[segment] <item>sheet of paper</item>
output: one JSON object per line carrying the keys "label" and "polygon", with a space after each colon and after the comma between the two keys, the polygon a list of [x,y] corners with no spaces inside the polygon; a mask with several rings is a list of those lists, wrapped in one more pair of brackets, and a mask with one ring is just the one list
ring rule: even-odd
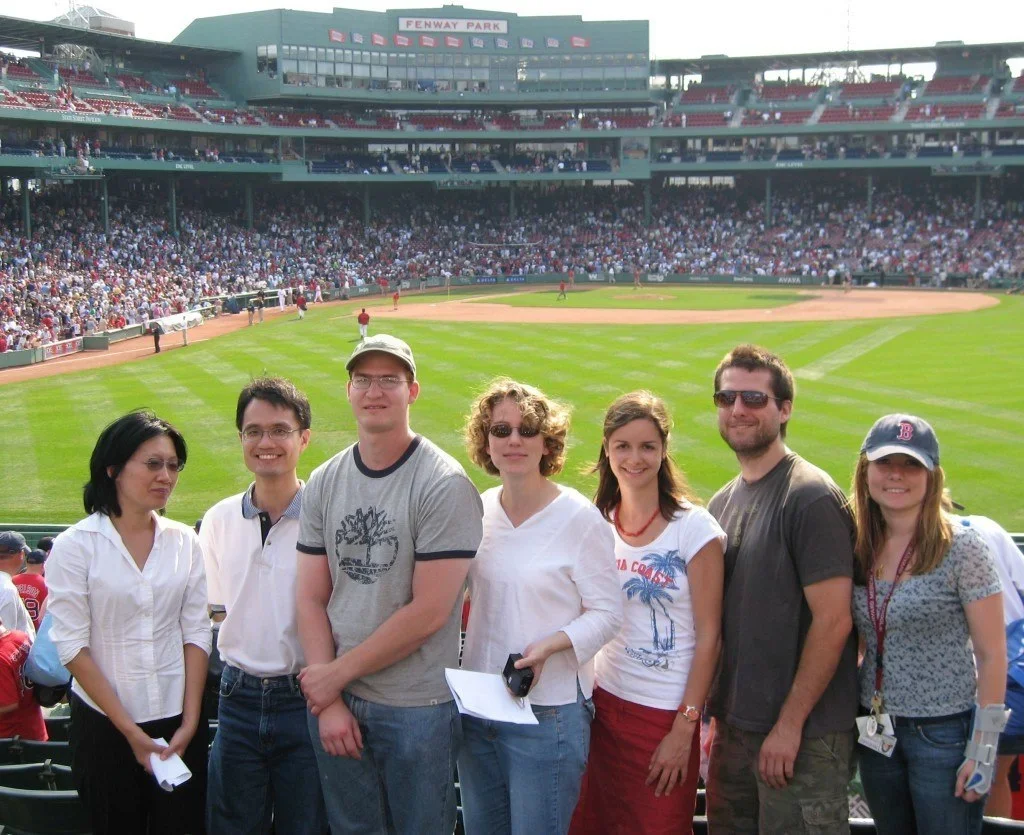
{"label": "sheet of paper", "polygon": [[446,668],[445,673],[447,683],[454,697],[460,713],[479,718],[518,724],[538,724],[528,697],[518,700],[511,695],[500,675]]}
{"label": "sheet of paper", "polygon": [[[191,778],[192,774],[179,755],[174,754],[165,760],[159,759],[161,758],[153,752],[150,756],[150,762],[154,777],[163,790],[170,792],[177,786],[183,784]],[[162,747],[167,747],[168,743],[162,738],[155,738],[154,741]]]}

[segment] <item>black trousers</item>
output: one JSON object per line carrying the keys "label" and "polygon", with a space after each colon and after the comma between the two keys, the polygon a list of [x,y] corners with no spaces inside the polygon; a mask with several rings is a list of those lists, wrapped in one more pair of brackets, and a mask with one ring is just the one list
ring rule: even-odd
{"label": "black trousers", "polygon": [[[72,757],[72,774],[78,792],[89,813],[94,835],[203,835],[205,828],[209,729],[206,717],[201,717],[197,731],[184,753],[183,760],[192,772],[192,778],[171,792],[163,791],[152,776],[138,764],[127,741],[106,716],[90,707],[78,696],[72,695],[69,740]],[[139,724],[149,736],[169,741],[182,722],[179,716]]]}

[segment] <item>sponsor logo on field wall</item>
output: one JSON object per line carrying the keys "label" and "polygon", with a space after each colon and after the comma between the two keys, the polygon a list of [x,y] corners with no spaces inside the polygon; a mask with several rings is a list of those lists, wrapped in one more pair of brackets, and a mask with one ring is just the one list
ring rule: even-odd
{"label": "sponsor logo on field wall", "polygon": [[755,283],[755,280],[753,276],[734,276],[732,280],[736,283]]}
{"label": "sponsor logo on field wall", "polygon": [[783,276],[778,278],[778,284],[796,284],[798,285],[802,283],[801,278],[794,276]]}

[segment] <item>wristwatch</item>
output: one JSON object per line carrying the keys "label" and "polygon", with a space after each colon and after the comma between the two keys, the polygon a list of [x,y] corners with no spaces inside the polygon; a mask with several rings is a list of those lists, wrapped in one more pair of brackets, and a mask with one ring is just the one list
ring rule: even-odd
{"label": "wristwatch", "polygon": [[693,723],[698,722],[701,718],[701,712],[699,708],[691,705],[685,705],[677,711],[682,714],[684,718]]}

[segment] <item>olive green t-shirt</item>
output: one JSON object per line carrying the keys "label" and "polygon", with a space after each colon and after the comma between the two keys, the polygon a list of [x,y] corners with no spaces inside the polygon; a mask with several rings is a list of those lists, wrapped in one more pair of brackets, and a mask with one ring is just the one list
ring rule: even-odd
{"label": "olive green t-shirt", "polygon": [[[773,470],[751,485],[739,476],[717,492],[707,507],[727,534],[721,661],[707,701],[710,715],[744,731],[769,733],[792,686],[812,616],[802,589],[833,577],[853,577],[854,523],[845,497],[829,476],[797,455],[789,452]],[[853,729],[857,706],[856,644],[852,629],[834,676],[810,714],[802,732],[807,738]]]}

